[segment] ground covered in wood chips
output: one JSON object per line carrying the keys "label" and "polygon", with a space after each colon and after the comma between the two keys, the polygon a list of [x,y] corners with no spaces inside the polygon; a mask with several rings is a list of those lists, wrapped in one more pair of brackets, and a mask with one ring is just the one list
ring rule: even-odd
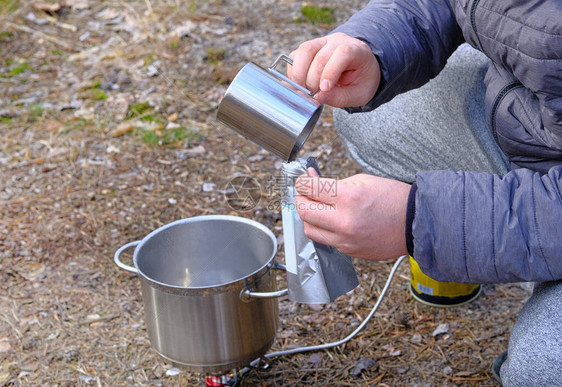
{"label": "ground covered in wood chips", "polygon": [[[216,122],[215,115],[218,103],[236,72],[251,60],[266,68],[280,53],[290,53],[302,41],[323,35],[367,2],[328,0],[308,8],[300,1],[143,0],[121,1],[69,0],[0,0],[0,386],[183,386],[204,384],[203,376],[174,368],[155,353],[147,337],[138,276],[117,268],[112,259],[117,248],[175,220],[206,214],[231,214],[255,219],[270,228],[282,240],[276,181],[281,162]],[[518,285],[484,286],[482,295],[472,304],[444,310],[416,303],[409,294],[409,264],[402,265],[377,315],[357,337],[337,349],[275,358],[246,373],[239,384],[248,386],[329,385],[386,385],[390,386],[495,385],[489,369],[495,356],[506,349],[509,331],[529,292]],[[331,304],[315,308],[280,299],[281,325],[272,350],[324,343],[344,338],[368,314],[387,278],[392,264],[355,261],[361,286]],[[318,156],[324,174],[344,177],[360,172],[344,151],[333,127],[328,108],[302,153]],[[262,188],[259,203],[249,211],[233,210],[231,178],[251,175]],[[282,242],[278,260],[283,261]]]}

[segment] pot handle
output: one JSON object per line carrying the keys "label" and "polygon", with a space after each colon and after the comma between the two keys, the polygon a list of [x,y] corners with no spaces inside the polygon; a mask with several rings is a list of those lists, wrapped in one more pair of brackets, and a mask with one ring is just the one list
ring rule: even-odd
{"label": "pot handle", "polygon": [[312,97],[320,90],[313,92],[298,84],[283,74],[277,71],[275,68],[281,61],[285,61],[287,64],[292,65],[294,60],[286,54],[281,54],[268,69],[274,75],[279,78],[288,83],[302,92]]}
{"label": "pot handle", "polygon": [[121,261],[120,256],[123,251],[127,249],[138,245],[141,241],[133,241],[122,246],[117,250],[114,256],[114,261],[119,268],[126,270],[130,272],[137,273],[138,273],[137,269],[135,267],[131,266],[125,264]]}
{"label": "pot handle", "polygon": [[[245,302],[249,302],[253,298],[274,298],[282,296],[288,294],[288,289],[283,289],[278,291],[272,292],[254,292],[246,287],[241,291],[240,296],[241,300]],[[274,263],[271,268],[272,270],[275,269],[282,270],[286,271],[286,266],[278,263]]]}

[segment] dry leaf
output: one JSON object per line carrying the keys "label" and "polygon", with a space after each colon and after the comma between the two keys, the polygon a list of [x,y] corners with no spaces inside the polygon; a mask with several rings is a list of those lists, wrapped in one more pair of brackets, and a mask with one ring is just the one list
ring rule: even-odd
{"label": "dry leaf", "polygon": [[0,372],[0,385],[4,385],[10,378],[10,372],[8,371],[2,371],[4,372]]}
{"label": "dry leaf", "polygon": [[88,0],[64,0],[64,5],[69,7],[73,9],[74,10],[81,10],[85,9],[90,8],[90,5]]}
{"label": "dry leaf", "polygon": [[33,372],[37,370],[38,368],[38,363],[36,362],[31,362],[20,367],[21,371],[26,372]]}
{"label": "dry leaf", "polygon": [[5,353],[11,350],[11,346],[8,338],[7,337],[3,337],[5,338],[0,339],[0,353]]}
{"label": "dry leaf", "polygon": [[46,268],[44,265],[38,262],[33,262],[29,264],[21,266],[21,267],[17,269],[19,274],[26,279],[30,281],[37,279],[39,277],[45,272]]}
{"label": "dry leaf", "polygon": [[362,358],[356,362],[354,366],[350,371],[351,375],[356,377],[360,375],[364,370],[369,370],[373,367],[375,372],[378,368],[378,363],[374,360],[371,358]]}
{"label": "dry leaf", "polygon": [[51,119],[46,119],[44,123],[44,128],[48,131],[52,133],[58,133],[59,131],[63,126],[63,124],[59,121]]}
{"label": "dry leaf", "polygon": [[60,3],[48,3],[38,2],[32,4],[33,8],[34,8],[41,11],[48,12],[55,12],[59,11],[62,7]]}
{"label": "dry leaf", "polygon": [[98,314],[91,314],[86,317],[86,321],[95,321],[99,320],[101,316]]}
{"label": "dry leaf", "polygon": [[322,354],[318,352],[311,354],[308,359],[308,363],[312,364],[313,368],[320,368],[322,364],[323,358]]}
{"label": "dry leaf", "polygon": [[118,137],[123,135],[133,130],[134,126],[129,122],[123,122],[117,126],[111,133],[112,138],[113,137]]}

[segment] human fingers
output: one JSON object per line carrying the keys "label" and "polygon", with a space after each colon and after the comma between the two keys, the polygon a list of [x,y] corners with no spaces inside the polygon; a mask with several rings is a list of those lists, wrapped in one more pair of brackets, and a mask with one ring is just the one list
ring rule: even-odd
{"label": "human fingers", "polygon": [[308,167],[307,170],[308,176],[317,177],[319,177],[319,175],[315,168],[311,167]]}
{"label": "human fingers", "polygon": [[358,50],[356,48],[365,50],[370,53],[370,50],[366,44],[359,40],[342,33],[334,33],[326,37],[325,44],[316,51],[311,63],[307,74],[306,85],[313,90],[319,90],[326,92],[337,83],[344,71],[349,70],[346,66],[334,67],[331,75],[331,79],[326,79],[325,74],[325,66],[331,61],[350,63],[353,59],[353,55],[356,55]]}
{"label": "human fingers", "polygon": [[332,229],[338,224],[336,209],[335,205],[332,204],[319,202],[302,195],[298,195],[296,198],[296,208],[302,221],[325,229]]}
{"label": "human fingers", "polygon": [[295,184],[295,187],[298,193],[316,201],[328,204],[334,204],[338,193],[338,181],[330,178],[324,178],[317,176],[309,176],[303,175],[298,178]]}
{"label": "human fingers", "polygon": [[323,92],[328,90],[322,90],[320,83],[322,79],[322,75],[325,67],[328,62],[334,54],[336,48],[338,47],[337,42],[333,41],[333,39],[327,39],[326,44],[317,52],[312,61],[309,67],[306,79],[306,87],[310,90],[319,91]]}
{"label": "human fingers", "polygon": [[336,247],[342,253],[355,257],[368,259],[372,257],[372,251],[369,249],[360,249],[361,245],[356,244],[353,238],[349,238],[344,234],[315,225],[304,222],[304,234],[310,239],[318,243],[321,243],[325,245]]}
{"label": "human fingers", "polygon": [[334,87],[337,83],[343,86],[349,84],[349,78],[343,83],[343,74],[349,75],[357,72],[361,75],[368,75],[363,73],[367,70],[372,68],[376,60],[369,47],[363,42],[357,39],[345,38],[343,42],[335,47],[323,67],[323,70],[321,75],[322,91],[329,91],[328,85]]}
{"label": "human fingers", "polygon": [[308,223],[304,223],[304,232],[307,237],[312,240],[319,243],[330,246],[335,246],[337,242],[338,236],[332,232],[321,227]]}
{"label": "human fingers", "polygon": [[316,55],[326,43],[326,38],[322,37],[304,42],[299,46],[297,50],[293,51],[290,55],[293,60],[293,66],[288,66],[287,71],[288,76],[297,83],[306,87],[307,78],[311,64],[313,61]]}
{"label": "human fingers", "polygon": [[323,67],[323,71],[320,77],[319,86],[320,90],[325,94],[329,95],[328,100],[330,105],[339,107],[358,106],[363,105],[369,101],[375,93],[380,83],[380,69],[378,63],[373,55],[367,45],[359,41],[352,44],[338,46]]}

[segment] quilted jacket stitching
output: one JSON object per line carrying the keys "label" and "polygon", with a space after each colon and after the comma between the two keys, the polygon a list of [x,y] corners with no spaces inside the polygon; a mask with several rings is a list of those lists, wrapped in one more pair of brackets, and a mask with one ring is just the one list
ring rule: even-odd
{"label": "quilted jacket stitching", "polygon": [[466,205],[467,200],[466,199],[467,192],[466,191],[466,176],[464,173],[462,174],[463,186],[462,210],[463,211],[462,215],[463,235],[463,246],[462,248],[463,252],[463,256],[465,267],[467,277],[470,282],[470,277],[468,268],[467,253],[466,247],[467,245],[467,219],[466,214],[467,210]]}
{"label": "quilted jacket stitching", "polygon": [[535,227],[534,232],[540,252],[541,257],[546,267],[551,278],[554,278],[551,271],[546,258],[542,244],[537,217],[537,212],[536,208],[537,208],[535,196],[535,188],[531,189],[531,194],[533,205],[534,210],[532,211],[533,215],[534,225]]}
{"label": "quilted jacket stitching", "polygon": [[[496,233],[492,233],[492,260],[497,280],[500,278],[498,271],[497,263],[496,248]],[[496,211],[495,206],[495,202],[492,198],[491,204],[492,208],[492,219],[491,217],[492,225],[492,230],[495,230],[496,224],[495,213]],[[495,181],[493,177],[491,177],[492,181],[491,182],[491,197],[495,199]]]}
{"label": "quilted jacket stitching", "polygon": [[546,62],[549,61],[561,61],[562,58],[542,58],[534,57],[507,44],[485,34],[480,32],[477,32],[478,38],[483,37],[490,40],[495,44],[498,44],[510,49],[524,56],[533,60]]}
{"label": "quilted jacket stitching", "polygon": [[534,27],[526,24],[516,19],[511,17],[508,15],[500,13],[493,9],[487,7],[481,4],[480,8],[496,14],[502,17],[510,20],[517,23],[526,28],[533,29],[531,30],[536,31],[542,34],[549,35],[553,37],[555,37],[562,38],[562,34],[548,32]]}

